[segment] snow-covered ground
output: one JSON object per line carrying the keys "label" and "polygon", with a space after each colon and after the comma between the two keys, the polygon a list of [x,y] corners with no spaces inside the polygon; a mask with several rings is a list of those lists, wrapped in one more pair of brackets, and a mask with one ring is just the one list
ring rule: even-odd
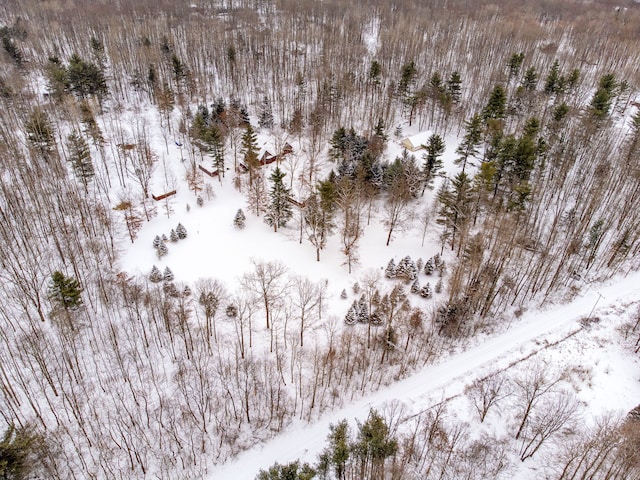
{"label": "snow-covered ground", "polygon": [[[566,305],[531,311],[520,318],[515,326],[462,353],[454,355],[436,365],[428,366],[409,378],[361,399],[310,424],[299,421],[277,437],[240,455],[234,460],[216,468],[211,472],[210,479],[225,478],[254,479],[260,469],[265,469],[277,461],[282,464],[299,459],[313,463],[324,447],[330,425],[346,419],[355,427],[355,421],[365,422],[371,408],[383,411],[386,405],[399,401],[407,407],[406,416],[416,415],[445,399],[460,396],[466,387],[476,379],[507,369],[518,362],[544,355],[548,363],[557,367],[578,365],[590,371],[590,381],[579,386],[578,398],[585,403],[588,413],[583,419],[587,424],[606,412],[626,413],[640,402],[640,362],[629,355],[616,340],[617,330],[626,318],[615,308],[640,300],[640,293],[637,288],[640,278],[640,273],[636,272],[624,277],[617,277],[599,288],[590,287],[577,299]],[[540,478],[540,468],[547,467],[538,460],[539,456],[518,467],[511,478],[522,480]],[[580,320],[589,317],[601,320],[584,328]],[[457,412],[460,418],[467,416],[465,411]]]}
{"label": "snow-covered ground", "polygon": [[[253,479],[259,471],[277,462],[284,463],[298,459],[313,463],[324,446],[330,425],[344,419],[352,423],[365,421],[371,407],[381,411],[392,402],[401,401],[408,417],[417,414],[446,399],[451,399],[452,408],[460,419],[472,424],[463,393],[470,382],[542,354],[552,364],[586,363],[591,374],[588,382],[580,386],[579,398],[584,404],[588,423],[598,414],[612,410],[627,411],[639,403],[640,395],[640,365],[616,345],[617,328],[622,321],[612,309],[618,305],[640,300],[637,288],[640,272],[611,280],[606,286],[586,285],[579,298],[566,305],[538,309],[532,307],[508,328],[475,344],[463,352],[457,351],[410,377],[358,400],[311,423],[296,421],[275,438],[212,470],[209,478]],[[153,190],[156,194],[166,188],[168,177],[179,193],[165,202],[158,202],[158,216],[144,225],[133,244],[123,241],[122,270],[145,277],[154,265],[171,268],[177,281],[191,284],[200,278],[218,278],[232,291],[238,289],[241,276],[252,269],[252,261],[282,262],[292,274],[306,276],[316,282],[326,282],[328,312],[340,322],[352,300],[340,300],[341,290],[351,291],[351,286],[369,271],[382,271],[391,257],[397,261],[407,255],[425,260],[440,252],[439,227],[435,224],[433,207],[434,191],[429,191],[413,205],[414,221],[410,227],[395,234],[390,246],[385,245],[387,233],[380,210],[374,207],[359,246],[359,262],[352,275],[348,274],[337,234],[331,236],[317,263],[314,250],[303,233],[301,243],[296,210],[290,224],[276,233],[248,208],[245,196],[234,187],[232,167],[222,181],[204,176],[203,207],[196,206],[196,194],[187,189],[184,179],[188,162],[184,151],[161,135],[157,125],[151,128],[152,147],[163,155],[161,165],[155,172]],[[181,222],[188,230],[188,239],[168,244],[169,254],[161,259],[157,258],[152,243],[156,235],[166,235]],[[518,466],[512,478],[526,480],[536,478],[543,463],[539,456]],[[446,173],[453,174],[457,139],[449,136],[444,160]],[[233,227],[233,217],[240,207],[246,212],[247,224],[241,231]],[[390,161],[401,153],[400,139],[392,139],[385,156]],[[272,135],[264,132],[259,137],[259,146],[275,152]],[[603,319],[586,330],[578,320],[592,314]],[[499,418],[489,416],[482,429],[504,429]],[[429,310],[436,300],[423,300],[416,296],[411,301]],[[431,217],[424,239],[421,220],[426,214]],[[275,165],[265,167],[267,179]],[[333,166],[325,160],[324,172]],[[233,166],[233,160],[227,157],[227,166]],[[418,133],[415,128],[404,135]],[[306,152],[294,152],[304,158]],[[294,189],[299,180],[295,174]]]}

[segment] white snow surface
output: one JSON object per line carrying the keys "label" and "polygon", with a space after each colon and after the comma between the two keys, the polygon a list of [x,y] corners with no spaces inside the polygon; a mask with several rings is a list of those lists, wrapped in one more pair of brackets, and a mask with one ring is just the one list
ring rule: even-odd
{"label": "white snow surface", "polygon": [[[572,333],[581,330],[579,319],[602,314],[605,308],[640,300],[640,272],[634,272],[623,278],[619,277],[598,288],[594,286],[587,287],[580,297],[568,304],[528,312],[511,328],[462,353],[456,354],[438,364],[427,366],[414,375],[320,418],[311,424],[299,420],[275,438],[245,452],[226,464],[215,467],[208,478],[212,480],[222,478],[253,479],[261,469],[266,469],[275,462],[282,464],[298,459],[314,463],[324,447],[330,425],[345,419],[354,427],[356,421],[365,422],[371,408],[381,411],[392,402],[400,401],[408,407],[407,415],[418,414],[441,401],[461,394],[465,387],[476,379],[504,369],[536,352],[544,351],[550,343],[560,341]],[[608,347],[602,351],[592,350],[585,355],[597,365],[603,362],[601,375],[590,390],[581,391],[581,399],[588,404],[591,418],[607,411],[615,411],[623,414],[638,404],[640,397],[640,363],[620,352],[614,356]],[[540,478],[538,468],[532,468],[532,460],[519,466],[519,471],[511,478],[525,480]],[[573,355],[560,349],[557,355]]]}

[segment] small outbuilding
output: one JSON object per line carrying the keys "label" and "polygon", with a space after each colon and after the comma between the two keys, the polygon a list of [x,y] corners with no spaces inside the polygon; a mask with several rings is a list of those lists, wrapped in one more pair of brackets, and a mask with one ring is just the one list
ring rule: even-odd
{"label": "small outbuilding", "polygon": [[429,137],[433,134],[431,131],[425,131],[406,138],[401,141],[402,146],[409,151],[414,152],[421,150],[428,142]]}

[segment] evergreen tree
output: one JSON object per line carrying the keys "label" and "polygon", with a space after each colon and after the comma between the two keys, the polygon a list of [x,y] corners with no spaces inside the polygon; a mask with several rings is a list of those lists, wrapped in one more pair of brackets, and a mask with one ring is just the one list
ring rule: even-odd
{"label": "evergreen tree", "polygon": [[316,477],[316,472],[308,463],[299,464],[299,460],[285,465],[281,465],[276,463],[267,470],[260,470],[259,474],[257,475],[256,480],[311,480]]}
{"label": "evergreen tree", "polygon": [[535,67],[531,66],[533,67],[528,68],[525,73],[522,81],[522,85],[526,90],[531,91],[535,90],[537,86],[538,80],[538,74]]}
{"label": "evergreen tree", "polygon": [[456,152],[459,156],[454,162],[458,165],[462,164],[462,173],[464,173],[469,157],[474,157],[479,154],[478,148],[482,140],[482,118],[477,114],[465,122],[465,134],[461,143],[456,150]]}
{"label": "evergreen tree", "polygon": [[451,236],[451,245],[453,250],[456,238],[459,233],[463,232],[471,217],[472,193],[472,187],[470,178],[462,171],[451,182],[451,189],[448,185],[444,185],[438,196],[441,207],[439,211],[439,217],[437,222],[444,225],[445,229],[444,233],[445,237]]}
{"label": "evergreen tree", "polygon": [[244,162],[249,171],[249,178],[250,186],[252,185],[254,177],[254,170],[259,167],[258,154],[257,136],[250,123],[248,123],[242,138],[242,151],[244,158]]}
{"label": "evergreen tree", "polygon": [[4,51],[8,54],[18,67],[22,66],[24,60],[23,55],[19,48],[16,44],[14,40],[7,35],[2,35],[2,44]]}
{"label": "evergreen tree", "polygon": [[561,89],[562,83],[560,75],[560,65],[558,61],[559,60],[555,60],[548,75],[545,80],[544,91],[550,94],[557,93],[561,93]]}
{"label": "evergreen tree", "polygon": [[39,154],[43,159],[48,160],[53,152],[55,144],[55,140],[53,127],[46,113],[41,108],[36,107],[30,115],[25,124],[25,128],[28,142]]}
{"label": "evergreen tree", "polygon": [[162,242],[159,246],[156,251],[156,254],[159,259],[168,254],[168,248],[164,242]]}
{"label": "evergreen tree", "polygon": [[359,310],[358,301],[354,300],[345,317],[345,324],[350,325],[352,325],[358,322],[359,314]]}
{"label": "evergreen tree", "polygon": [[149,275],[149,280],[153,283],[158,283],[162,281],[163,280],[163,276],[161,272],[158,268],[157,266],[153,265],[153,266]]}
{"label": "evergreen tree", "polygon": [[435,293],[439,294],[442,292],[443,288],[443,282],[441,277],[436,284],[434,289]]}
{"label": "evergreen tree", "polygon": [[406,256],[399,262],[396,271],[396,278],[400,278],[405,280],[406,282],[410,282],[414,281],[417,277],[418,273],[415,263],[410,256]]}
{"label": "evergreen tree", "polygon": [[108,93],[108,89],[104,72],[96,65],[90,62],[84,60],[77,54],[75,53],[70,57],[67,69],[67,80],[69,84],[70,90],[80,98],[84,98],[89,95],[96,95],[100,99],[104,98]]}
{"label": "evergreen tree", "polygon": [[431,288],[430,283],[425,284],[420,291],[420,296],[424,298],[431,298],[432,296]]}
{"label": "evergreen tree", "polygon": [[81,294],[83,290],[78,282],[75,278],[65,276],[61,271],[54,271],[51,277],[51,280],[48,287],[48,298],[66,311],[78,309],[83,304]]}
{"label": "evergreen tree", "polygon": [[265,95],[262,100],[260,112],[258,118],[258,123],[261,128],[265,128],[269,129],[273,127],[274,121],[271,106],[267,97]]}
{"label": "evergreen tree", "polygon": [[283,184],[283,179],[285,175],[277,166],[269,178],[272,183],[270,195],[270,200],[265,217],[265,222],[274,228],[274,232],[277,232],[278,228],[285,225],[292,215],[292,208],[289,202],[289,189]]}
{"label": "evergreen tree", "polygon": [[324,453],[333,467],[335,476],[337,480],[345,480],[346,466],[350,456],[351,451],[350,446],[350,435],[349,426],[346,420],[343,420],[336,425],[330,425],[330,432],[327,439],[329,444]]}
{"label": "evergreen tree", "polygon": [[460,100],[461,94],[461,78],[459,72],[455,71],[451,75],[447,82],[447,92],[450,98],[456,103]]}
{"label": "evergreen tree", "polygon": [[398,83],[397,92],[399,97],[403,98],[407,97],[411,86],[417,76],[417,69],[414,61],[410,61],[402,66],[401,73],[401,77]]}
{"label": "evergreen tree", "polygon": [[176,228],[176,233],[179,239],[182,239],[180,240],[187,238],[187,232],[185,227],[180,223],[179,223]]}
{"label": "evergreen tree", "polygon": [[95,172],[90,153],[89,146],[85,140],[77,131],[73,131],[67,138],[67,146],[69,153],[69,159],[76,176],[84,186],[85,190],[85,193],[88,193],[88,184],[94,176]]}
{"label": "evergreen tree", "polygon": [[389,279],[395,278],[396,276],[396,272],[397,270],[395,262],[392,258],[388,264],[385,270],[385,277]]}
{"label": "evergreen tree", "polygon": [[186,68],[184,64],[176,54],[172,54],[171,61],[173,73],[177,84],[179,84],[182,79],[186,77]]}
{"label": "evergreen tree", "polygon": [[502,85],[496,85],[492,91],[486,106],[485,107],[482,116],[485,122],[490,119],[503,119],[506,113],[506,92]]}
{"label": "evergreen tree", "polygon": [[380,85],[380,79],[382,71],[382,68],[379,62],[375,60],[373,60],[370,65],[369,74],[369,78],[370,82],[374,85]]}
{"label": "evergreen tree", "polygon": [[359,478],[384,478],[384,464],[386,459],[395,455],[398,449],[398,441],[390,435],[389,429],[383,417],[376,411],[372,409],[365,423],[358,425],[358,434],[352,449],[359,461],[360,467],[360,473]]}
{"label": "evergreen tree", "polygon": [[590,106],[592,115],[600,120],[605,118],[609,113],[612,101],[617,87],[617,83],[613,74],[607,74],[600,78],[598,89],[592,99]]}
{"label": "evergreen tree", "polygon": [[429,137],[426,147],[426,152],[423,156],[424,162],[423,166],[424,184],[423,193],[426,188],[433,188],[433,183],[434,179],[442,168],[443,165],[441,157],[445,150],[445,143],[441,136],[436,134],[434,134]]}
{"label": "evergreen tree", "polygon": [[346,289],[343,289],[340,295],[340,298],[344,300],[345,299],[347,298],[347,293]]}
{"label": "evergreen tree", "polygon": [[29,455],[33,448],[36,438],[27,428],[17,428],[13,425],[10,425],[0,440],[0,479],[5,480],[21,480],[33,477],[29,475],[32,468],[33,464],[29,459]]}
{"label": "evergreen tree", "polygon": [[243,229],[245,226],[246,218],[244,213],[242,209],[238,209],[234,218],[233,223],[235,228],[239,229]]}
{"label": "evergreen tree", "polygon": [[153,247],[157,249],[163,244],[161,237],[158,235],[156,235],[153,241]]}
{"label": "evergreen tree", "polygon": [[179,240],[178,236],[175,230],[176,229],[171,229],[169,237],[170,241],[175,243],[176,242]]}
{"label": "evergreen tree", "polygon": [[163,281],[166,282],[172,282],[174,279],[174,275],[170,268],[167,266],[166,266],[163,273]]}
{"label": "evergreen tree", "polygon": [[425,264],[424,269],[424,273],[427,275],[432,275],[435,269],[435,265],[434,260],[433,258],[429,258]]}
{"label": "evergreen tree", "polygon": [[410,289],[411,293],[418,293],[420,290],[418,279],[416,278],[412,284]]}
{"label": "evergreen tree", "polygon": [[521,53],[513,53],[508,62],[509,74],[510,77],[514,77],[518,75],[524,59],[524,53],[520,52]]}

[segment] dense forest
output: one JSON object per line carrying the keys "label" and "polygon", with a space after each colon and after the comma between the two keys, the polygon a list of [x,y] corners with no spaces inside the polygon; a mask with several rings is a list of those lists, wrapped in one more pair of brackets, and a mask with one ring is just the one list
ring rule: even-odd
{"label": "dense forest", "polygon": [[[164,1],[6,0],[0,8],[0,237],[0,415],[0,478],[203,478],[214,465],[279,432],[297,418],[308,421],[412,372],[530,306],[570,300],[586,285],[637,269],[640,246],[640,6],[630,1],[371,1],[223,0]],[[214,277],[175,283],[169,267],[141,276],[125,271],[120,256],[149,220],[174,214],[170,203],[155,200],[150,186],[162,183],[163,193],[175,189],[176,180],[159,180],[164,156],[150,139],[155,127],[167,146],[179,137],[186,184],[197,208],[207,201],[208,175],[237,187],[247,199],[246,209],[228,213],[239,230],[249,215],[262,216],[274,233],[293,222],[320,262],[329,238],[338,238],[347,276],[358,266],[364,227],[375,209],[391,244],[425,194],[434,197],[423,224],[438,240],[439,252],[424,261],[379,259],[385,274],[350,279],[355,299],[338,323],[322,309],[328,298],[325,282],[292,275],[283,263],[255,260],[251,272],[238,272],[241,287],[235,290]],[[388,433],[393,421],[374,411],[352,439],[346,425],[332,427],[324,460],[324,478],[459,478],[448,460],[427,471],[427,444],[437,444],[438,459],[446,458],[453,432],[435,437],[442,408],[416,424],[411,446]],[[558,478],[638,478],[640,461],[629,452],[639,436],[628,423],[611,421],[578,441],[586,455]],[[414,127],[432,132],[421,153],[388,158],[387,146]],[[278,167],[266,177],[255,135],[272,135]],[[153,244],[159,260],[189,233],[181,223]],[[311,466],[289,465],[260,478],[315,478]],[[455,138],[456,174],[444,175],[442,160],[446,139]],[[497,452],[484,449],[485,475],[499,475]],[[476,397],[491,402],[497,386],[476,384]],[[378,454],[367,450],[366,428],[380,433]],[[427,311],[409,297],[438,297],[437,307]],[[432,285],[419,285],[417,274],[432,275]],[[526,413],[515,438],[529,430]],[[567,412],[566,403],[556,403],[558,417]],[[411,473],[398,467],[408,462],[416,467]],[[525,399],[532,386],[519,385]],[[294,161],[302,173],[293,180]]]}

